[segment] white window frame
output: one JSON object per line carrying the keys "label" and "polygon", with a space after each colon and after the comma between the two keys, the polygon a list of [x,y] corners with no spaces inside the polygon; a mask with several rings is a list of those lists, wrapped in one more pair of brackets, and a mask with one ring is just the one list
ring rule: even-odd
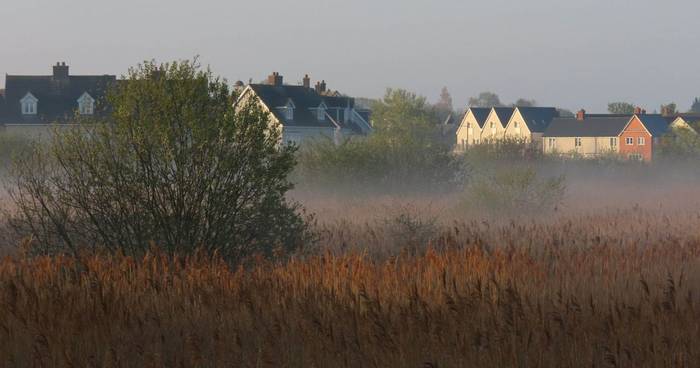
{"label": "white window frame", "polygon": [[93,115],[95,108],[95,99],[86,92],[77,100],[78,104],[78,110],[81,115]]}
{"label": "white window frame", "polygon": [[556,138],[548,138],[548,146],[551,150],[552,149],[556,146]]}
{"label": "white window frame", "polygon": [[637,145],[642,146],[646,145],[645,144],[645,137],[638,137],[637,141]]}
{"label": "white window frame", "polygon": [[575,137],[574,140],[575,138],[574,144],[576,148],[582,147],[582,138],[580,137]]}
{"label": "white window frame", "polygon": [[321,103],[321,104],[317,109],[317,117],[318,121],[325,121],[326,115],[326,110],[327,106],[323,103]]}
{"label": "white window frame", "polygon": [[632,137],[626,137],[625,139],[626,145],[634,145],[634,138]]}
{"label": "white window frame", "polygon": [[38,105],[38,99],[29,91],[20,101],[22,115],[37,115]]}
{"label": "white window frame", "polygon": [[617,147],[617,138],[615,137],[611,137],[610,140],[610,146],[613,147]]}

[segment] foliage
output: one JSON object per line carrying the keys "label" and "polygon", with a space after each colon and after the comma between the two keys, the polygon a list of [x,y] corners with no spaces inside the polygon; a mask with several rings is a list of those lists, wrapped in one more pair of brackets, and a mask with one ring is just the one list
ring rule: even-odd
{"label": "foliage", "polygon": [[558,108],[557,111],[559,114],[559,116],[564,118],[569,117],[575,117],[575,114],[571,111],[566,109],[560,108]]}
{"label": "foliage", "polygon": [[[499,225],[492,222],[460,223],[440,231],[446,250],[376,260],[360,254],[324,254],[283,263],[259,261],[248,269],[233,269],[214,256],[171,257],[154,251],[141,258],[118,256],[42,257],[31,259],[6,257],[0,263],[0,366],[15,367],[405,367],[693,367],[700,360],[699,291],[700,244],[696,231],[699,219],[692,212],[664,215],[641,210],[616,211],[569,217],[550,223],[525,222]],[[370,228],[352,236],[372,237],[380,229]]]}
{"label": "foliage", "polygon": [[563,201],[566,189],[564,176],[540,179],[534,169],[530,168],[513,167],[508,169],[502,169],[493,174],[478,178],[468,185],[464,200],[464,204],[467,208],[485,212],[522,214],[527,213],[540,213],[553,210]]}
{"label": "foliage", "polygon": [[492,92],[481,92],[477,97],[473,97],[469,99],[468,105],[471,107],[500,107],[505,105],[502,104],[498,95]]}
{"label": "foliage", "polygon": [[519,98],[513,105],[513,107],[533,107],[537,106],[537,102],[533,99],[531,99]]}
{"label": "foliage", "polygon": [[9,134],[3,131],[0,135],[0,163],[2,163],[2,167],[8,167],[11,163],[13,157],[23,154],[30,150],[36,142],[32,139],[24,136]]}
{"label": "foliage", "polygon": [[608,104],[608,111],[612,114],[632,114],[634,113],[635,105],[631,103],[623,102],[612,102]]}
{"label": "foliage", "polygon": [[674,159],[690,159],[694,160],[700,157],[700,137],[697,132],[686,128],[676,128],[661,137],[657,152],[660,157],[670,157]]}
{"label": "foliage", "polygon": [[677,105],[673,102],[670,103],[661,105],[660,110],[662,115],[672,115],[677,114]]}
{"label": "foliage", "polygon": [[17,231],[34,237],[39,252],[67,252],[75,254],[84,246],[129,254],[142,254],[152,242],[168,252],[189,253],[200,247],[234,261],[257,252],[269,253],[276,247],[292,249],[304,242],[307,229],[298,205],[287,201],[284,194],[293,187],[287,178],[295,163],[295,146],[279,145],[279,130],[270,128],[268,116],[252,100],[235,108],[231,102],[234,97],[225,82],[200,69],[196,61],[159,65],[150,61],[130,70],[128,80],[110,93],[109,101],[114,110],[109,120],[83,120],[78,128],[56,132],[47,147],[39,146],[16,161],[10,193],[17,209],[13,222]]}
{"label": "foliage", "polygon": [[356,186],[365,190],[384,190],[397,191],[420,188],[436,190],[461,182],[464,174],[459,160],[453,158],[450,147],[442,142],[441,126],[433,108],[423,97],[407,91],[389,89],[384,98],[373,106],[374,131],[369,137],[349,139],[337,145],[330,140],[318,140],[307,144],[300,150],[297,176],[303,183],[318,184],[334,190]]}
{"label": "foliage", "polygon": [[689,112],[694,113],[700,113],[700,98],[696,97],[693,102],[689,111]]}
{"label": "foliage", "polygon": [[463,159],[471,166],[490,165],[495,161],[536,161],[544,158],[541,145],[519,138],[507,137],[509,138],[499,139],[492,142],[482,142],[470,146],[463,154]]}

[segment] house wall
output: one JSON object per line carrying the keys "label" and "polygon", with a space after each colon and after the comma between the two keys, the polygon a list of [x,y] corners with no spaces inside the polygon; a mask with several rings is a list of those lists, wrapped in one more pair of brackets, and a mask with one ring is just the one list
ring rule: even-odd
{"label": "house wall", "polygon": [[503,139],[505,130],[505,126],[508,122],[502,122],[498,117],[494,110],[492,110],[485,122],[480,135],[480,141],[484,143],[491,141]]}
{"label": "house wall", "polygon": [[[575,141],[577,137],[543,137],[540,141],[543,143],[543,152],[547,154],[559,153],[560,154],[577,154],[586,157],[596,157],[604,154],[617,153],[619,149],[619,137],[581,137],[581,147],[575,147]],[[611,139],[615,140],[616,145],[611,145]],[[554,144],[549,144],[552,138],[554,139]]]}
{"label": "house wall", "polygon": [[70,129],[77,126],[72,124],[6,124],[1,126],[0,127],[0,134],[6,137],[15,137],[32,140],[47,141],[51,138],[54,132],[66,129]]}
{"label": "house wall", "polygon": [[[504,137],[508,139],[514,139],[521,140],[527,142],[538,142],[530,131],[525,122],[520,112],[516,109],[513,115],[507,124],[504,133]],[[539,136],[541,139],[541,132]]]}
{"label": "house wall", "polygon": [[301,144],[315,139],[329,139],[338,144],[346,138],[356,135],[352,130],[346,129],[323,128],[307,127],[291,127],[287,126],[282,128],[282,142],[292,142],[297,144]]}
{"label": "house wall", "polygon": [[465,116],[459,127],[457,131],[456,151],[464,151],[467,147],[477,143],[480,137],[481,133],[481,129],[478,124],[477,120],[473,113],[470,110]]}
{"label": "house wall", "polygon": [[[640,120],[635,116],[625,128],[620,135],[619,146],[620,144],[620,155],[624,158],[631,158],[630,155],[641,155],[641,158],[646,162],[650,162],[652,159],[653,145],[654,143],[650,134],[644,127]],[[628,138],[632,138],[632,144],[628,145],[625,140]],[[644,144],[640,145],[638,140],[640,137],[644,139]]]}

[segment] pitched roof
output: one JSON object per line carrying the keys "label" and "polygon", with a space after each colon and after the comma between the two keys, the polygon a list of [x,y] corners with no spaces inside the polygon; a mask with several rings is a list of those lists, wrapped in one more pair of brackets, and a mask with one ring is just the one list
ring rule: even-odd
{"label": "pitched roof", "polygon": [[490,108],[471,107],[470,106],[469,111],[471,111],[474,116],[477,123],[480,128],[484,128],[483,127],[489,114],[491,110]]}
{"label": "pitched roof", "polygon": [[[78,100],[86,91],[99,104],[104,101],[107,91],[116,81],[116,76],[105,75],[97,76],[69,76],[62,78],[56,78],[52,76],[25,76],[7,75],[5,86],[5,105],[3,123],[37,123],[60,122],[72,118],[78,107]],[[38,99],[37,115],[22,115],[20,102],[29,92]]]}
{"label": "pitched roof", "polygon": [[[336,128],[335,123],[344,128],[348,128],[358,132],[364,131],[361,127],[351,122],[351,119],[344,116],[346,107],[354,108],[354,99],[349,97],[333,96],[327,96],[321,95],[314,89],[302,86],[288,85],[251,84],[249,86],[280,122],[287,126]],[[295,105],[292,120],[287,120],[278,108],[286,105],[289,100]],[[319,121],[315,111],[323,102],[327,108],[326,113],[331,116],[333,120],[327,118]],[[357,111],[367,122],[368,112],[363,115],[361,111]]]}
{"label": "pitched roof", "polygon": [[543,137],[614,137],[619,135],[631,119],[631,115],[619,116],[603,116],[599,115],[594,117],[587,116],[584,120],[578,120],[574,118],[554,118],[544,132]]}
{"label": "pitched roof", "polygon": [[543,132],[549,125],[554,118],[559,117],[558,111],[553,107],[516,107],[522,116],[526,125],[531,132]]}
{"label": "pitched roof", "polygon": [[493,109],[500,120],[502,124],[507,124],[511,117],[515,109],[516,108],[508,107],[494,107]]}
{"label": "pitched roof", "polygon": [[653,137],[661,136],[667,132],[670,122],[666,117],[660,115],[652,114],[643,114],[639,115],[636,115],[646,128]]}

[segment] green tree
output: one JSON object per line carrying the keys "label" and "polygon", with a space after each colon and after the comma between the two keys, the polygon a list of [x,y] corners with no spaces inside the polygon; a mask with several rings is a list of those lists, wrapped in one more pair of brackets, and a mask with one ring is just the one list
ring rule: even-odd
{"label": "green tree", "polygon": [[575,114],[571,111],[567,109],[559,108],[558,107],[557,112],[558,112],[560,117],[575,117]]}
{"label": "green tree", "polygon": [[285,193],[293,187],[287,178],[295,163],[295,146],[279,145],[279,129],[271,129],[268,115],[252,100],[234,108],[231,102],[235,97],[224,82],[191,61],[159,65],[150,61],[130,70],[127,81],[120,84],[108,97],[114,112],[108,120],[83,120],[78,129],[56,132],[47,147],[38,146],[15,162],[13,186],[9,189],[17,210],[12,222],[17,230],[37,239],[37,250],[45,252],[77,252],[85,247],[137,254],[147,250],[151,241],[165,251],[185,254],[201,247],[234,261],[254,253],[270,253],[274,247],[294,248],[303,242],[308,232],[298,205],[285,200]]}
{"label": "green tree", "polygon": [[608,104],[608,111],[612,114],[633,114],[635,108],[634,104],[625,102],[612,102]]}
{"label": "green tree", "polygon": [[692,104],[690,109],[689,112],[694,113],[700,113],[700,98],[696,97],[694,100],[693,104]]}
{"label": "green tree", "polygon": [[513,107],[533,107],[537,106],[537,102],[533,99],[529,100],[524,98],[519,98],[513,105]]}
{"label": "green tree", "polygon": [[677,114],[677,105],[673,102],[670,103],[661,105],[660,110],[662,115],[672,115]]}
{"label": "green tree", "polygon": [[481,92],[477,97],[473,97],[469,99],[468,105],[471,107],[498,107],[505,106],[501,102],[499,96],[492,92]]}

